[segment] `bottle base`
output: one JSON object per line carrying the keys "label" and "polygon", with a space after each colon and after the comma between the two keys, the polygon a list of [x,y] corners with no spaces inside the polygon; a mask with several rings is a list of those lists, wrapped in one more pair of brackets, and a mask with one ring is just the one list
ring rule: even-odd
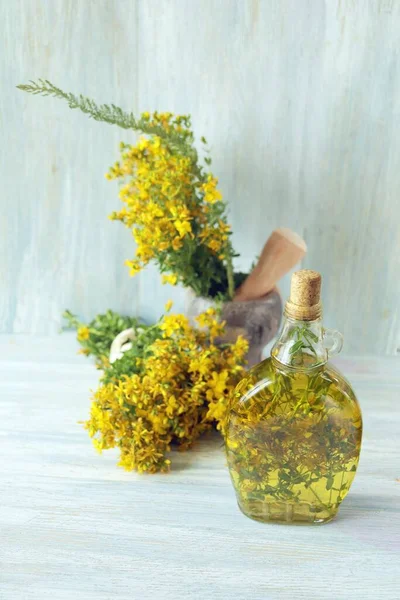
{"label": "bottle base", "polygon": [[336,515],[338,511],[338,506],[333,506],[329,507],[300,502],[296,503],[284,502],[274,502],[268,503],[257,500],[250,500],[244,501],[238,500],[238,505],[242,513],[246,516],[254,520],[267,523],[306,525],[314,524],[315,525],[321,525],[330,522]]}

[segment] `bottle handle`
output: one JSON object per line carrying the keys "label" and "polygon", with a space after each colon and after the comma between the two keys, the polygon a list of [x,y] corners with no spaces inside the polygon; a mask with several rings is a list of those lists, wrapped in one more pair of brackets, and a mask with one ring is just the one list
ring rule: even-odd
{"label": "bottle handle", "polygon": [[342,350],[343,344],[343,335],[339,331],[332,329],[327,328],[323,328],[323,343],[328,353],[328,357],[338,354]]}

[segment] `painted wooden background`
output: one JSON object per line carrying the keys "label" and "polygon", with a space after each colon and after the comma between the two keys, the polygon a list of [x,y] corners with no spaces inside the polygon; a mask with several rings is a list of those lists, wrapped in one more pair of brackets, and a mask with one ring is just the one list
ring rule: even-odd
{"label": "painted wooden background", "polygon": [[[247,269],[268,235],[277,226],[289,226],[304,236],[310,249],[303,265],[320,270],[324,276],[323,296],[327,324],[345,332],[347,352],[395,354],[400,351],[400,105],[400,0],[61,0],[0,0],[1,47],[0,254],[0,331],[46,333],[59,329],[61,312],[66,306],[86,318],[109,307],[155,319],[168,298],[175,298],[178,309],[183,304],[183,291],[161,286],[156,270],[149,270],[136,279],[130,279],[122,262],[135,252],[128,231],[106,218],[118,205],[116,184],[105,181],[104,173],[117,156],[119,140],[133,140],[130,134],[90,120],[56,100],[31,97],[15,89],[16,84],[42,76],[64,88],[137,111],[158,109],[192,114],[197,134],[205,134],[211,144],[215,170],[229,205],[235,245],[241,256],[236,266]],[[282,282],[283,294],[287,293],[288,281]]]}

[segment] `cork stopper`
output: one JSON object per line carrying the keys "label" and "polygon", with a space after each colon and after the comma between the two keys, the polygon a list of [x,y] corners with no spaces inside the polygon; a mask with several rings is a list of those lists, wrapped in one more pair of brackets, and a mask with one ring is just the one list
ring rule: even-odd
{"label": "cork stopper", "polygon": [[320,273],[312,270],[301,270],[292,274],[291,283],[290,297],[285,306],[285,314],[289,317],[307,321],[314,320],[320,317],[322,313],[322,306],[320,301],[321,279]]}

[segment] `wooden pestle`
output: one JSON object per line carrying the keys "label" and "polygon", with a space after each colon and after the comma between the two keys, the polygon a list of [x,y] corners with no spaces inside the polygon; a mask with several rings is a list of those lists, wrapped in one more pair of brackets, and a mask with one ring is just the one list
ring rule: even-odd
{"label": "wooden pestle", "polygon": [[264,296],[274,289],[277,282],[302,259],[305,254],[307,249],[306,244],[299,235],[287,228],[281,228],[274,231],[265,244],[260,257],[255,267],[237,291],[233,301],[241,301],[254,300]]}

